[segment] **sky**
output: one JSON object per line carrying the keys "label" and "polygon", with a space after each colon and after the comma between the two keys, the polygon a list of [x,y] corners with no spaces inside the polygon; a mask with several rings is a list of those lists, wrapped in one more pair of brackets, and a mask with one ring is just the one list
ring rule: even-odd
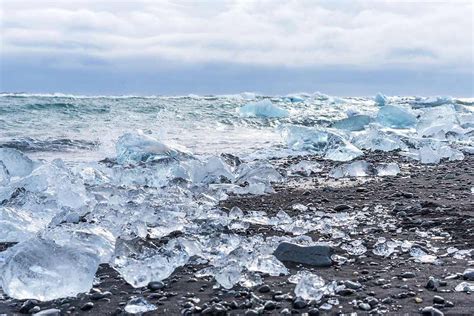
{"label": "sky", "polygon": [[128,0],[124,1],[86,0],[0,0],[0,91],[14,92],[69,93],[96,95],[116,95],[129,94],[146,95],[223,94],[249,91],[270,94],[319,91],[327,94],[362,96],[380,92],[390,95],[447,95],[474,97],[474,3],[469,0],[434,1],[282,0],[184,0]]}

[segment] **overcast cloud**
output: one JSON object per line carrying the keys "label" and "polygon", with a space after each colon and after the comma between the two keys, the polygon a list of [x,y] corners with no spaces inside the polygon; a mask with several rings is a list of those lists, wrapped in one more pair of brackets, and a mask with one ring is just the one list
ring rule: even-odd
{"label": "overcast cloud", "polygon": [[[145,0],[131,1],[70,0],[42,1],[2,0],[1,4],[2,22],[2,90],[49,90],[71,92],[120,92],[103,81],[120,76],[122,92],[155,93],[198,92],[235,92],[248,87],[241,84],[222,85],[221,79],[237,76],[261,76],[264,72],[277,74],[273,84],[256,82],[253,90],[274,91],[276,86],[284,89],[311,88],[305,80],[314,80],[316,86],[324,75],[335,71],[341,75],[333,80],[334,88],[343,94],[356,92],[361,74],[373,74],[379,77],[381,88],[385,86],[397,93],[393,73],[405,72],[407,76],[423,73],[448,80],[445,91],[473,95],[473,25],[474,7],[471,1],[321,1],[311,0],[277,1],[221,1],[157,1]],[[202,86],[179,76],[186,76],[187,70],[191,76],[215,76],[202,79],[209,84]],[[413,82],[422,92],[434,84],[427,78],[426,82]],[[284,85],[284,80],[290,80],[295,74],[303,82]],[[90,75],[90,87],[76,80]],[[163,85],[166,80],[160,76],[168,77],[176,86]],[[456,83],[455,77],[463,82]],[[400,82],[400,88],[407,82]]]}

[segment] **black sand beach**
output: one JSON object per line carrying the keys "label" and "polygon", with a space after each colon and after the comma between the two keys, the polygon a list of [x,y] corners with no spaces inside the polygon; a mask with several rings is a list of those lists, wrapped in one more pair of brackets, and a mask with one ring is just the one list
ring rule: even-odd
{"label": "black sand beach", "polygon": [[[470,192],[474,184],[474,155],[467,155],[463,161],[445,162],[438,165],[423,165],[393,153],[368,153],[364,159],[370,162],[398,162],[402,173],[390,177],[335,180],[327,178],[327,171],[336,163],[320,160],[324,171],[309,176],[290,177],[286,183],[273,186],[276,193],[262,196],[233,196],[220,205],[227,210],[237,206],[243,211],[263,211],[271,215],[283,210],[293,216],[323,211],[329,214],[344,212],[360,221],[350,233],[352,239],[363,240],[368,249],[364,255],[352,256],[337,246],[333,247],[336,253],[347,258],[347,262],[323,268],[306,266],[294,263],[285,263],[293,274],[305,267],[328,281],[334,280],[346,284],[346,290],[331,297],[325,297],[319,302],[308,302],[294,297],[294,284],[288,283],[288,276],[263,276],[264,284],[248,290],[237,285],[231,290],[220,289],[211,278],[195,278],[194,273],[203,267],[188,265],[175,271],[172,276],[154,289],[142,288],[134,289],[120,278],[119,274],[106,265],[102,265],[97,273],[98,283],[89,293],[49,302],[22,301],[9,298],[0,291],[0,314],[30,313],[52,309],[50,313],[102,315],[121,314],[130,297],[141,296],[159,308],[149,313],[166,315],[189,314],[218,315],[297,314],[307,313],[311,315],[348,313],[367,314],[417,314],[421,312],[428,315],[470,315],[474,314],[474,298],[472,294],[454,291],[455,286],[463,281],[463,272],[474,265],[474,251],[465,254],[464,258],[454,258],[447,248],[474,249],[474,195]],[[436,264],[415,262],[409,253],[397,252],[386,258],[372,254],[372,246],[380,238],[413,241],[430,254],[435,254],[439,260]],[[265,236],[287,234],[271,226],[252,225],[244,234],[261,234]],[[303,158],[272,161],[284,173],[287,166]],[[332,242],[331,236],[316,232],[305,234],[316,240]],[[294,204],[304,204],[307,210],[295,209]],[[325,310],[328,301],[333,304],[331,309]],[[10,245],[1,244],[0,252]]]}

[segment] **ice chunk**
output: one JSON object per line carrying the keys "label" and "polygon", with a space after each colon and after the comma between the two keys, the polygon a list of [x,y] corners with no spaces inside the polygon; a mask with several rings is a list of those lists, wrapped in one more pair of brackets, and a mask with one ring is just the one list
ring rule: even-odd
{"label": "ice chunk", "polygon": [[289,171],[293,174],[297,174],[305,176],[309,176],[313,173],[316,173],[322,171],[322,167],[321,166],[318,162],[306,161],[301,161],[295,164],[294,164],[289,167]]}
{"label": "ice chunk", "polygon": [[219,270],[214,276],[216,280],[223,288],[227,289],[231,289],[241,278],[242,267],[236,262],[230,262]]}
{"label": "ice chunk", "polygon": [[210,158],[203,162],[196,160],[190,161],[184,164],[190,176],[192,182],[197,184],[202,183],[206,183],[206,184],[218,182],[223,182],[220,180],[234,181],[234,176],[231,169],[229,165],[220,158],[215,156],[210,157]]}
{"label": "ice chunk", "polygon": [[287,275],[289,272],[287,268],[278,260],[277,260],[275,256],[271,255],[266,255],[262,256],[258,254],[250,263],[246,268],[250,271],[254,271],[258,272],[267,273],[272,276]]}
{"label": "ice chunk", "polygon": [[375,255],[380,256],[387,257],[391,255],[395,250],[397,246],[396,242],[388,241],[383,237],[380,237],[374,246],[373,250],[372,251]]}
{"label": "ice chunk", "polygon": [[417,122],[417,117],[413,114],[407,109],[401,107],[399,106],[387,105],[379,109],[376,119],[381,125],[393,128],[408,128],[414,126]]}
{"label": "ice chunk", "polygon": [[263,100],[249,103],[243,106],[238,110],[241,116],[246,117],[253,117],[274,118],[280,118],[287,117],[290,113],[285,109],[281,108],[275,105],[268,99]]}
{"label": "ice chunk", "polygon": [[135,297],[137,298],[132,298],[127,304],[124,309],[125,309],[125,312],[133,314],[140,314],[152,311],[157,309],[157,307],[147,301],[142,297]]}
{"label": "ice chunk", "polygon": [[376,174],[376,170],[373,165],[365,161],[358,160],[348,164],[343,164],[334,168],[329,172],[329,176],[333,178],[356,177],[361,177],[372,176]]}
{"label": "ice chunk", "polygon": [[418,158],[422,164],[438,164],[443,158],[447,158],[451,161],[458,160],[464,160],[464,154],[460,150],[452,148],[448,145],[441,142],[435,141],[426,142],[417,150]]}
{"label": "ice chunk", "polygon": [[325,283],[323,279],[319,276],[315,274],[308,272],[299,275],[299,280],[296,286],[294,291],[296,296],[302,298],[306,300],[311,300],[320,301],[323,296],[325,292],[325,288],[324,287]]}
{"label": "ice chunk", "polygon": [[411,103],[412,107],[415,108],[433,107],[440,106],[445,104],[449,104],[453,103],[453,98],[449,96],[437,96],[433,97],[423,98],[418,98],[412,102]]}
{"label": "ice chunk", "polygon": [[425,251],[421,248],[416,246],[412,246],[410,250],[410,254],[413,258],[414,257],[416,262],[427,263],[433,263],[437,258],[436,256],[432,255],[430,255]]}
{"label": "ice chunk", "polygon": [[357,133],[352,140],[356,147],[372,150],[390,151],[398,149],[403,149],[407,147],[400,139],[397,135],[392,134],[382,131],[380,125],[371,125],[369,129],[365,131]]}
{"label": "ice chunk", "polygon": [[249,193],[252,194],[260,194],[272,192],[271,183],[283,181],[283,177],[269,162],[265,161],[255,161],[251,162],[240,164],[235,173],[236,175],[236,184],[247,184],[249,185],[247,189],[239,193],[241,194]]}
{"label": "ice chunk", "polygon": [[11,177],[24,177],[28,175],[32,172],[35,167],[35,163],[29,158],[18,150],[10,148],[0,148],[0,160],[6,168],[8,172]]}
{"label": "ice chunk", "polygon": [[138,130],[139,131],[126,133],[119,138],[116,145],[117,161],[120,164],[135,164],[141,162],[160,161],[164,161],[176,159],[191,155],[185,149],[167,145],[148,135],[145,135],[142,131]]}
{"label": "ice chunk", "polygon": [[378,176],[395,176],[399,174],[400,173],[400,169],[397,163],[378,163],[376,167]]}
{"label": "ice chunk", "polygon": [[174,245],[159,248],[152,243],[138,238],[131,239],[119,238],[117,241],[113,261],[113,266],[129,284],[135,287],[141,287],[146,285],[152,281],[160,281],[169,277],[175,269],[187,263],[189,259],[189,255],[183,247],[173,247]]}
{"label": "ice chunk", "polygon": [[36,238],[18,244],[7,250],[5,262],[1,270],[1,277],[3,290],[10,296],[19,299],[35,299],[44,301],[69,296],[74,296],[82,292],[87,292],[92,286],[93,280],[99,264],[99,258],[95,254],[81,249],[58,245],[52,241]]}
{"label": "ice chunk", "polygon": [[344,137],[333,131],[321,128],[312,128],[293,125],[283,130],[283,135],[289,147],[294,150],[301,151],[307,151],[322,155],[329,160],[340,161],[349,161],[363,154],[360,150],[347,141]]}
{"label": "ice chunk", "polygon": [[363,115],[357,114],[358,115],[353,115],[341,120],[335,122],[332,126],[334,128],[346,130],[351,131],[360,131],[364,129],[367,125],[373,121],[373,118],[367,115]]}
{"label": "ice chunk", "polygon": [[444,139],[447,132],[454,131],[458,133],[464,133],[463,129],[459,125],[459,121],[456,110],[453,105],[445,105],[434,108],[424,109],[416,126],[417,132],[420,136],[432,137],[435,136],[438,138]]}
{"label": "ice chunk", "polygon": [[386,96],[379,92],[379,94],[378,92],[374,98],[374,102],[375,100],[376,105],[380,106],[384,106],[388,102],[388,98]]}

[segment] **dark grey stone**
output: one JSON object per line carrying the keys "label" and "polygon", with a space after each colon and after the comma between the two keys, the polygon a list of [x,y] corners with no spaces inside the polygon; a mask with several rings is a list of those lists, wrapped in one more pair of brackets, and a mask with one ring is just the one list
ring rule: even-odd
{"label": "dark grey stone", "polygon": [[331,257],[333,250],[329,245],[302,246],[286,242],[281,242],[278,246],[274,253],[273,253],[277,259],[283,262],[292,262],[310,265],[320,267],[327,267],[332,265]]}

